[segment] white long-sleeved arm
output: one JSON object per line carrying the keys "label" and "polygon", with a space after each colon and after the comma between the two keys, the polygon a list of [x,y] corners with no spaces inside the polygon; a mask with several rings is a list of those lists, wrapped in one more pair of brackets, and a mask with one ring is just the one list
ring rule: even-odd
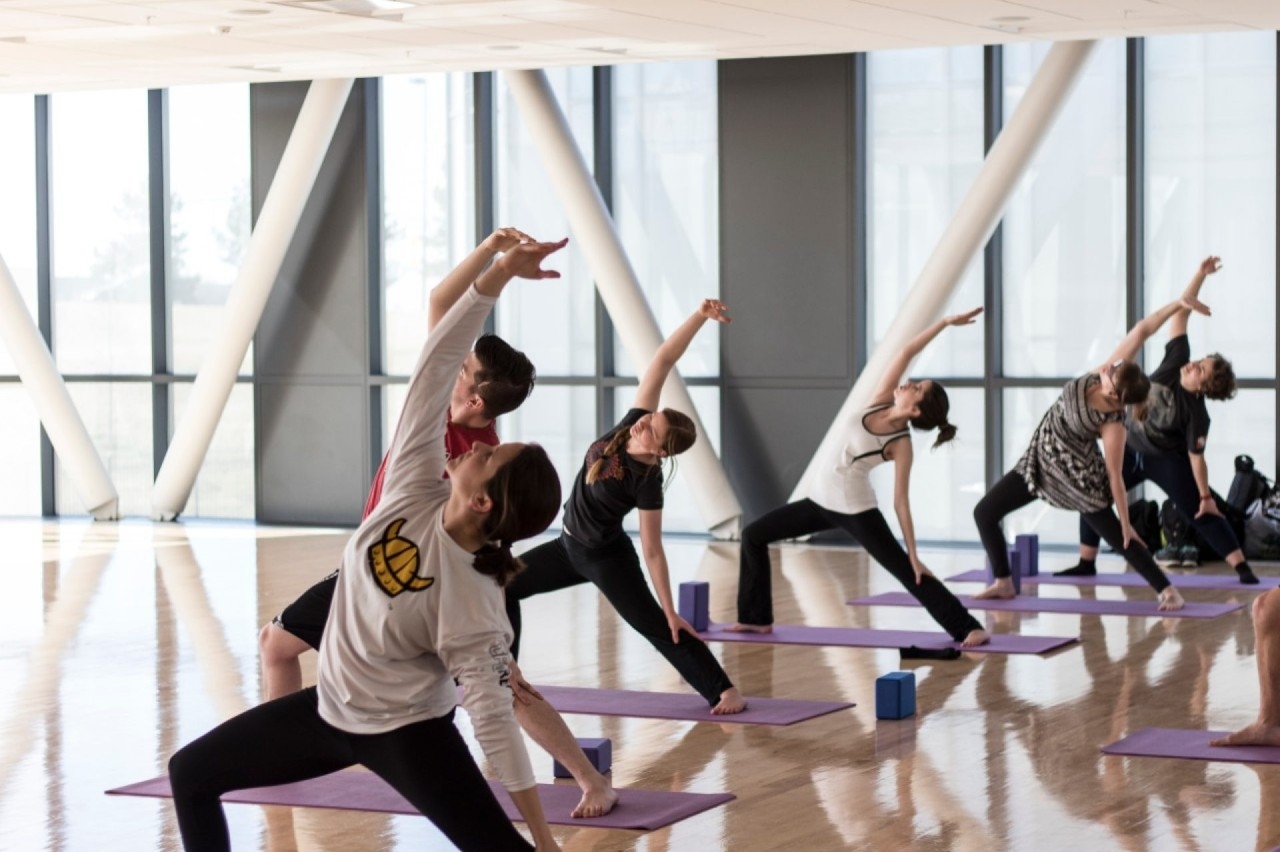
{"label": "white long-sleeved arm", "polygon": [[414,370],[402,412],[388,454],[383,488],[384,494],[411,485],[441,486],[445,460],[444,438],[449,404],[456,377],[496,300],[480,294],[473,285],[463,294],[429,334]]}

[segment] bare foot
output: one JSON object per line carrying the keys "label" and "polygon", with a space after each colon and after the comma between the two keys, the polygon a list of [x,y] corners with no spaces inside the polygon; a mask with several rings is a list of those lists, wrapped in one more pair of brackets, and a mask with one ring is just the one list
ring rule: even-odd
{"label": "bare foot", "polygon": [[1210,741],[1210,746],[1234,746],[1257,745],[1280,746],[1280,727],[1265,724],[1259,721],[1240,730],[1221,738]]}
{"label": "bare foot", "polygon": [[998,599],[998,600],[1013,599],[1017,596],[1011,578],[997,578],[992,584],[982,591],[972,596],[975,599],[979,600]]}
{"label": "bare foot", "polygon": [[756,625],[741,623],[736,623],[722,628],[727,632],[738,632],[764,634],[772,633],[772,625]]}
{"label": "bare foot", "polygon": [[976,647],[987,644],[991,641],[991,636],[984,629],[975,629],[969,633],[961,643],[962,648],[969,648]]}
{"label": "bare foot", "polygon": [[736,687],[732,687],[721,694],[719,703],[710,710],[713,715],[727,715],[739,713],[746,709],[747,704],[745,699]]}
{"label": "bare foot", "polygon": [[1178,591],[1172,585],[1166,588],[1159,595],[1158,599],[1159,603],[1158,610],[1163,612],[1180,610],[1185,607],[1185,602]]}
{"label": "bare foot", "polygon": [[599,776],[599,780],[583,790],[582,798],[570,815],[574,818],[587,818],[603,816],[611,811],[618,801],[618,795],[604,776]]}

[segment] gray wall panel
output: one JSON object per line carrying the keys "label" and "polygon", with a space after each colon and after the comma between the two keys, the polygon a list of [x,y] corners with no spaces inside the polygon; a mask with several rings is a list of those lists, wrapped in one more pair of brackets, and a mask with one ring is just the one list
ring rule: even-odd
{"label": "gray wall panel", "polygon": [[[256,421],[258,440],[258,518],[266,523],[357,523],[371,476],[368,401],[369,304],[368,237],[364,89],[355,85],[255,335]],[[307,90],[306,83],[257,84],[251,88],[254,217],[260,210]]]}
{"label": "gray wall panel", "polygon": [[854,380],[854,270],[855,258],[853,56],[723,61],[719,65],[721,292],[736,320],[723,335],[722,448],[727,471],[749,521],[786,501]]}
{"label": "gray wall panel", "polygon": [[721,294],[742,324],[724,335],[725,378],[810,378],[846,380],[853,360],[850,337],[852,248],[852,58],[848,55],[720,62]]}

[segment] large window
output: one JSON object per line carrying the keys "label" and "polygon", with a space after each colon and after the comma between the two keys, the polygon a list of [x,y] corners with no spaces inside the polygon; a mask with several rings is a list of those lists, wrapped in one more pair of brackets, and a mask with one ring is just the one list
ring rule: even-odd
{"label": "large window", "polygon": [[[222,324],[225,303],[242,265],[250,236],[249,89],[245,85],[179,87],[168,94],[169,178],[170,226],[166,275],[171,347],[170,371],[177,374],[196,374]],[[240,368],[241,375],[252,373],[252,348]]]}
{"label": "large window", "polygon": [[[614,215],[627,253],[651,308],[664,332],[670,332],[690,315],[704,298],[714,298],[719,294],[716,65],[710,62],[621,65],[613,70],[614,120]],[[719,375],[719,326],[712,324],[700,331],[679,366],[685,377]],[[617,375],[635,376],[637,369],[615,337],[615,362]]]}
{"label": "large window", "polygon": [[[974,179],[983,160],[983,48],[972,47],[874,52],[868,56],[869,190],[868,330],[873,345],[883,338]],[[981,324],[954,334],[942,335],[920,358],[913,370],[921,376],[981,376],[983,371],[983,337]],[[982,256],[979,252],[966,270],[945,311],[952,314],[983,304]]]}
{"label": "large window", "polygon": [[53,249],[54,347],[60,371],[71,374],[149,374],[151,369],[147,98],[143,90],[60,94],[51,97],[51,177]]}
{"label": "large window", "polygon": [[[0,207],[0,255],[21,292],[34,319],[36,312],[36,214],[34,99],[29,96],[2,95],[0,99],[0,124],[5,130],[0,136]],[[0,345],[0,375],[13,374],[15,370],[7,348]]]}
{"label": "large window", "polygon": [[[1274,33],[1226,33],[1148,39],[1146,45],[1146,299],[1149,309],[1176,297],[1205,255],[1216,254],[1224,259],[1223,269],[1207,281],[1201,296],[1214,309],[1211,320],[1193,316],[1188,327],[1194,357],[1217,350],[1233,361],[1238,376],[1271,378],[1276,375],[1275,283],[1276,279],[1276,38]],[[1159,335],[1147,350],[1148,367],[1158,364],[1167,335]]]}
{"label": "large window", "polygon": [[[524,283],[505,294],[496,312],[496,331],[518,349],[526,352],[543,376],[590,376],[596,372],[595,337],[595,294],[591,274],[579,247],[573,242],[547,265],[562,272],[559,280]],[[569,234],[566,215],[514,99],[501,75],[495,76],[495,207],[498,226],[516,226],[540,240],[558,239]],[[593,81],[590,67],[547,69],[549,81],[586,163],[593,162]]]}
{"label": "large window", "polygon": [[[1113,349],[1125,332],[1125,137],[1125,42],[1113,39],[1098,42],[1076,86],[1015,191],[1003,219],[1004,373],[1011,376],[1075,376],[1098,365]],[[1036,42],[1003,47],[1005,115],[1012,114],[1051,45]]]}
{"label": "large window", "polygon": [[382,92],[382,164],[384,372],[394,375],[408,375],[414,366],[426,335],[429,291],[476,245],[472,75],[461,73],[386,77]]}

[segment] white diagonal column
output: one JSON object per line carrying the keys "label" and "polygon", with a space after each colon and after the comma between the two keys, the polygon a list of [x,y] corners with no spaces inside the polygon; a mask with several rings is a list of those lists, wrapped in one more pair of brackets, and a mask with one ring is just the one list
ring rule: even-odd
{"label": "white diagonal column", "polygon": [[54,449],[86,509],[98,520],[115,520],[118,516],[118,493],[59,372],[44,339],[38,329],[4,260],[0,256],[0,337],[6,344],[21,380],[31,397],[38,415]]}
{"label": "white diagonal column", "polygon": [[152,516],[157,520],[174,520],[184,508],[246,354],[333,137],[353,83],[350,79],[312,81],[251,235],[243,265],[229,295],[220,330],[196,377],[186,410],[180,420],[154,485]]}
{"label": "white diagonal column", "polygon": [[830,458],[861,411],[892,358],[914,337],[937,320],[968,265],[992,234],[1016,185],[1069,96],[1097,42],[1056,42],[1049,52],[1010,119],[995,141],[972,185],[899,310],[886,335],[868,361],[790,498],[794,501],[808,496],[815,471]]}
{"label": "white diagonal column", "polygon": [[[642,365],[651,361],[663,338],[613,224],[612,218],[584,161],[543,71],[503,71],[526,125],[567,214],[573,236],[584,252],[599,292],[625,350],[634,363]],[[697,442],[681,459],[681,468],[687,474],[703,520],[711,531],[719,535],[735,535],[742,511],[720,461],[707,439]],[[701,435],[706,433],[687,388],[676,370],[672,372],[663,390],[664,401],[692,416]]]}

